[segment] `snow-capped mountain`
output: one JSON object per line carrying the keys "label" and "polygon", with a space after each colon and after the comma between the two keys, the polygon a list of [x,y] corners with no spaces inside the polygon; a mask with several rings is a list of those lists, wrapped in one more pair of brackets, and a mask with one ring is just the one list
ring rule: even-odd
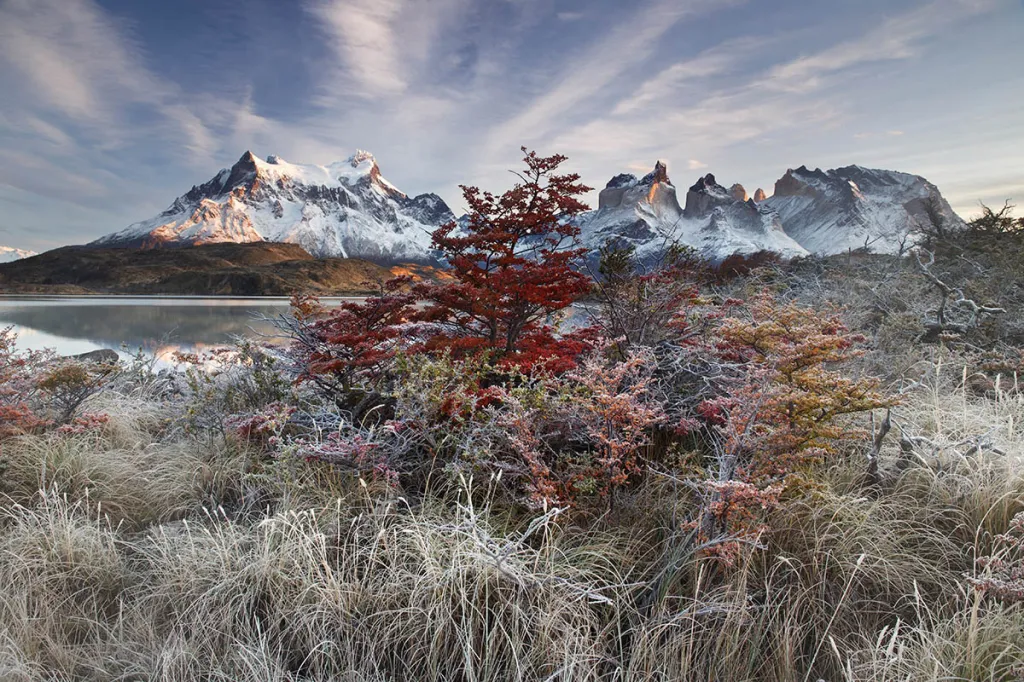
{"label": "snow-capped mountain", "polygon": [[852,166],[825,172],[803,168],[789,170],[776,184],[772,198],[759,188],[751,199],[743,185],[723,186],[709,173],[688,189],[682,209],[664,163],[659,161],[652,172],[641,179],[629,174],[615,176],[600,193],[598,210],[580,216],[583,243],[593,250],[609,242],[633,246],[640,258],[652,257],[671,244],[689,245],[711,260],[721,260],[730,255],[772,251],[786,258],[814,254],[831,255],[866,246],[877,253],[895,253],[914,244],[923,231],[940,227],[953,232],[966,226],[932,184],[917,175]]}
{"label": "snow-capped mountain", "polygon": [[901,246],[910,247],[920,238],[922,231],[938,228],[953,231],[963,229],[965,224],[941,195],[937,187],[922,177],[893,171],[867,169],[855,165],[827,171],[809,170],[804,166],[787,172],[775,185],[775,193],[763,203],[778,214],[787,233],[811,253],[827,255],[867,246],[877,253],[899,253]]}
{"label": "snow-capped mountain", "polygon": [[[630,174],[615,175],[600,193],[598,209],[579,216],[583,244],[594,251],[608,242],[635,246],[639,258],[653,257],[671,243],[691,246],[708,259],[721,260],[731,255],[770,251],[787,258],[813,253],[827,255],[867,246],[875,252],[896,253],[937,222],[948,231],[965,227],[935,186],[919,176],[852,166],[828,171],[799,169],[789,171],[776,183],[774,197],[758,189],[751,198],[743,185],[723,186],[711,173],[697,179],[681,200],[662,161],[642,179]],[[93,242],[97,246],[130,246],[146,248],[206,243],[272,241],[298,244],[315,256],[357,257],[382,263],[408,262],[437,263],[430,246],[432,231],[455,217],[436,193],[409,197],[384,179],[371,153],[359,151],[346,160],[325,166],[291,164],[274,155],[262,160],[247,152],[235,165],[176,199],[164,213]],[[32,254],[0,247],[0,262]]]}
{"label": "snow-capped mountain", "polygon": [[388,182],[381,174],[373,155],[359,150],[347,160],[324,166],[291,164],[274,155],[262,160],[247,151],[233,167],[222,170],[211,180],[178,197],[164,213],[92,242],[96,246],[137,246],[146,248],[204,243],[272,241],[298,244],[317,257],[356,257],[379,262],[413,261],[431,263],[431,233],[439,226],[455,218],[441,197],[431,193],[410,197]]}
{"label": "snow-capped mountain", "polygon": [[700,178],[686,193],[684,206],[680,207],[676,189],[669,179],[666,163],[659,161],[652,172],[640,179],[630,174],[616,175],[600,193],[598,209],[580,216],[581,237],[585,247],[596,249],[608,242],[634,247],[640,259],[654,256],[670,244],[690,245],[708,259],[719,260],[736,253],[749,254],[761,251],[773,251],[785,257],[807,255],[807,251],[788,235],[774,212],[748,198],[745,189],[738,184],[727,190],[710,174]]}
{"label": "snow-capped mountain", "polygon": [[11,262],[36,255],[36,252],[4,246],[0,246],[0,263],[4,263]]}

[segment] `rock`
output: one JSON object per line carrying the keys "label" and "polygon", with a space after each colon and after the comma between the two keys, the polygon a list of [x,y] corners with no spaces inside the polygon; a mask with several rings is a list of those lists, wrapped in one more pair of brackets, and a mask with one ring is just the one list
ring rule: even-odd
{"label": "rock", "polygon": [[663,160],[658,160],[653,171],[647,175],[641,180],[641,184],[648,185],[652,185],[656,183],[664,183],[671,184],[667,172],[667,165]]}
{"label": "rock", "polygon": [[715,208],[732,204],[734,200],[727,189],[717,183],[714,175],[710,173],[698,179],[694,185],[690,187],[686,195],[684,215],[689,218],[704,218]]}
{"label": "rock", "polygon": [[667,166],[664,161],[659,160],[652,171],[639,180],[633,174],[620,174],[613,177],[599,195],[599,211],[634,205],[640,202],[655,204],[664,204],[668,210],[675,209],[678,213],[678,203],[675,197],[675,190],[667,174]]}
{"label": "rock", "polygon": [[758,188],[754,193],[753,200],[758,203],[765,201],[768,198],[765,192],[762,188]]}
{"label": "rock", "polygon": [[897,254],[919,241],[922,230],[933,228],[955,231],[965,228],[965,223],[942,197],[937,188],[922,177],[900,172],[851,166],[824,171],[802,166],[788,171],[776,183],[774,196],[763,202],[763,206],[778,213],[788,235],[810,252],[827,255],[863,248],[868,243],[874,253]]}
{"label": "rock", "polygon": [[75,355],[69,356],[73,359],[101,364],[113,364],[119,362],[119,356],[116,351],[109,349],[99,349]]}
{"label": "rock", "polygon": [[748,194],[744,187],[741,184],[737,183],[732,185],[729,191],[731,195],[736,201],[745,202],[749,199]]}

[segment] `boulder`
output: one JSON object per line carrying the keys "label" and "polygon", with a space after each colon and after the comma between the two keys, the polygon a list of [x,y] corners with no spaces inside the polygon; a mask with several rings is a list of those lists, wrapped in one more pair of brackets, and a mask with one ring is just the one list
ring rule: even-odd
{"label": "boulder", "polygon": [[71,356],[68,356],[73,359],[101,364],[116,364],[119,360],[119,356],[116,351],[109,349],[99,349]]}

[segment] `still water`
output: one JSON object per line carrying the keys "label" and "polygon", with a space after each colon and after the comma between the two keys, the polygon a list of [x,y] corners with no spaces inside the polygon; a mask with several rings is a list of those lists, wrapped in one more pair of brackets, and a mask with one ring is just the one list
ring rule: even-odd
{"label": "still water", "polygon": [[175,351],[195,351],[230,344],[235,337],[257,337],[280,342],[279,333],[266,318],[285,314],[288,309],[288,298],[257,298],[86,296],[30,296],[0,295],[0,329],[13,326],[18,335],[18,347],[26,349],[54,348],[59,354],[70,355],[105,348],[136,353],[139,349],[165,360]]}

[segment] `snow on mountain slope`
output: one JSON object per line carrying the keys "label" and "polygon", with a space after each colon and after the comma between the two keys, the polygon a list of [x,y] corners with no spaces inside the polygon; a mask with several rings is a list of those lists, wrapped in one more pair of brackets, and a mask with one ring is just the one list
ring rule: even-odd
{"label": "snow on mountain slope", "polygon": [[264,161],[247,151],[233,167],[221,171],[216,177],[181,196],[162,214],[92,242],[97,246],[133,246],[147,248],[204,243],[265,241],[295,243],[318,257],[356,257],[386,263],[399,261],[434,262],[430,246],[432,231],[455,217],[442,199],[431,193],[409,198],[382,176],[373,155],[359,150],[347,160],[324,166],[292,164],[272,155]]}
{"label": "snow on mountain slope", "polygon": [[901,246],[910,247],[920,238],[922,230],[941,228],[952,231],[965,228],[965,222],[956,215],[935,186],[922,177],[893,171],[875,170],[852,166],[826,171],[802,167],[789,171],[775,184],[775,194],[762,203],[778,214],[786,232],[810,252],[827,255],[868,246],[872,252],[899,253]]}
{"label": "snow on mountain slope", "polygon": [[[913,243],[921,231],[939,226],[952,231],[964,226],[934,185],[919,176],[852,166],[824,172],[803,167],[789,171],[775,185],[775,195],[769,198],[759,189],[751,200],[743,185],[722,186],[708,173],[687,190],[683,205],[662,161],[642,179],[630,174],[615,175],[600,194],[598,209],[579,216],[583,245],[595,251],[608,242],[634,246],[640,258],[652,258],[672,244],[689,245],[711,260],[721,260],[731,255],[771,251],[788,258],[814,253],[831,255],[867,245],[872,251],[894,253]],[[435,193],[409,197],[383,178],[373,156],[361,150],[348,159],[325,166],[293,164],[273,155],[263,160],[248,152],[233,166],[181,196],[164,213],[92,242],[104,246],[154,247],[204,243],[270,241],[298,244],[315,256],[359,257],[382,263],[405,261],[438,263],[431,246],[431,232],[454,217],[448,206]]]}
{"label": "snow on mountain slope", "polygon": [[0,263],[4,263],[11,262],[36,255],[38,255],[32,251],[24,250],[11,247],[0,246]]}
{"label": "snow on mountain slope", "polygon": [[708,259],[721,260],[735,253],[748,254],[766,250],[788,257],[807,255],[806,251],[784,232],[777,216],[771,211],[746,198],[746,192],[739,184],[727,189],[717,183],[713,175],[702,177],[687,191],[684,208],[679,205],[676,189],[668,177],[666,163],[659,161],[652,172],[640,179],[630,174],[616,175],[599,194],[599,209],[580,216],[581,238],[585,246],[594,250],[608,243],[634,247],[640,259],[654,257],[672,244],[691,246]]}

